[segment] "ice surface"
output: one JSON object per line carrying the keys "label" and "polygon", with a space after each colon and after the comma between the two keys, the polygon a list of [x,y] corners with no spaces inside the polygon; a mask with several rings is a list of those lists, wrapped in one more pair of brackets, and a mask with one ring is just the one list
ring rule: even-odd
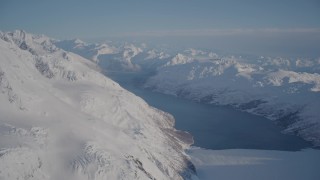
{"label": "ice surface", "polygon": [[260,150],[246,150],[242,149],[222,150],[207,150],[194,147],[187,152],[191,156],[191,160],[197,168],[197,174],[199,179],[206,180],[214,179],[225,180],[236,180],[240,179],[253,180],[273,180],[279,179],[302,180],[300,179],[316,180],[320,179],[320,173],[318,169],[320,165],[320,150],[308,149],[295,152],[282,151]]}

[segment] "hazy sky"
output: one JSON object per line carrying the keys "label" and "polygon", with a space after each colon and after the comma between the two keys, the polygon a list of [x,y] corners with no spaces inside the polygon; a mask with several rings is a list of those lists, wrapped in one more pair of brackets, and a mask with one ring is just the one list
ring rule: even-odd
{"label": "hazy sky", "polygon": [[79,38],[83,39],[114,38],[149,40],[180,45],[205,47],[240,52],[245,52],[302,55],[320,55],[320,0],[89,0],[0,0],[0,31],[10,31],[16,29],[23,29],[29,32],[45,34],[49,36],[62,39]]}

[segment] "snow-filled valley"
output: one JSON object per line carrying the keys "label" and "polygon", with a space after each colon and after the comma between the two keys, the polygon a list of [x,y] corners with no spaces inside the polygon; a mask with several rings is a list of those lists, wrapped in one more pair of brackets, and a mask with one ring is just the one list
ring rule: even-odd
{"label": "snow-filled valley", "polygon": [[[145,72],[145,77],[136,80],[145,90],[171,95],[203,104],[222,106],[264,117],[283,129],[282,133],[297,135],[313,144],[308,148],[320,146],[320,120],[319,116],[320,94],[320,60],[304,58],[262,57],[219,55],[211,51],[190,49],[169,51],[140,44],[125,43],[121,44],[111,43],[92,44],[78,40],[55,40],[42,35],[34,35],[20,31],[0,33],[0,154],[0,179],[159,179],[199,179],[215,179],[261,179],[262,175],[270,173],[264,179],[299,179],[304,178],[317,180],[320,176],[315,167],[320,166],[320,151],[313,148],[295,152],[262,150],[208,150],[188,147],[193,143],[192,134],[174,129],[175,125],[174,117],[168,113],[150,106],[146,102],[104,75],[110,72],[126,72],[130,78],[130,72]],[[299,170],[303,166],[307,167]]]}

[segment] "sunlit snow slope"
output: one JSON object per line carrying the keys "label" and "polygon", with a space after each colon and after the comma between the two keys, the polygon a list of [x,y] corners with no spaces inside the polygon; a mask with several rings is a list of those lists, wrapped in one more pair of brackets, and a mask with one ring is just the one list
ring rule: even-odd
{"label": "sunlit snow slope", "polygon": [[192,176],[191,165],[183,152],[192,141],[188,134],[173,130],[174,120],[170,115],[149,106],[143,100],[122,88],[116,83],[102,75],[94,63],[75,54],[57,48],[49,37],[28,34],[23,31],[0,33],[0,179],[37,179],[41,180],[50,179],[150,179],[180,179]]}

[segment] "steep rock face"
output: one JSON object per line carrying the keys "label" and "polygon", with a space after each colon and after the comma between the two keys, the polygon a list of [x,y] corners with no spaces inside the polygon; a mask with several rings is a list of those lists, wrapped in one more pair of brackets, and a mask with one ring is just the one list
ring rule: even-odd
{"label": "steep rock face", "polygon": [[183,150],[189,146],[188,134],[183,134],[184,138],[178,138],[177,133],[181,134],[173,128],[174,120],[170,115],[151,107],[138,97],[122,88],[116,83],[102,75],[94,63],[75,54],[61,50],[55,46],[50,38],[28,34],[23,31],[18,31],[10,33],[0,33],[0,148],[0,179],[125,179],[179,179],[191,177],[193,173],[190,169],[190,164]]}

